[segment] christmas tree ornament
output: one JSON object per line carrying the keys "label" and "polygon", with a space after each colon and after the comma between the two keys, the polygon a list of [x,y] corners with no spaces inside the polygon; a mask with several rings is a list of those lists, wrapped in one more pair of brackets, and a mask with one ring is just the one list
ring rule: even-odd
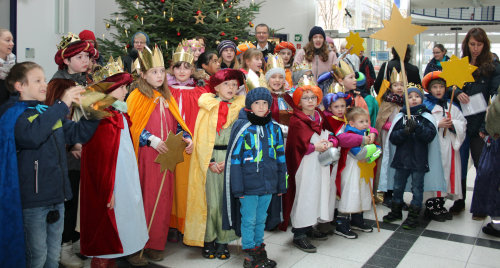
{"label": "christmas tree ornament", "polygon": [[110,24],[108,23],[106,23],[106,29],[109,29],[110,28]]}
{"label": "christmas tree ornament", "polygon": [[227,23],[230,21],[228,17],[226,17],[225,20],[226,24]]}
{"label": "christmas tree ornament", "polygon": [[223,0],[224,3],[227,3],[227,0]]}
{"label": "christmas tree ornament", "polygon": [[179,32],[177,32],[177,36],[180,36],[182,34]]}
{"label": "christmas tree ornament", "polygon": [[196,20],[195,24],[200,24],[198,23],[204,24],[204,19],[206,16],[201,13],[201,10],[200,13],[199,13],[195,16],[194,17]]}
{"label": "christmas tree ornament", "polygon": [[201,10],[197,10],[196,13],[197,14],[201,14],[203,12]]}
{"label": "christmas tree ornament", "polygon": [[174,22],[174,18],[172,17],[170,17],[169,20],[169,22]]}
{"label": "christmas tree ornament", "polygon": [[163,18],[166,18],[166,11],[163,11]]}
{"label": "christmas tree ornament", "polygon": [[124,29],[127,39],[128,37],[128,32],[126,28],[125,31]]}
{"label": "christmas tree ornament", "polygon": [[349,36],[346,37],[347,42],[346,47],[351,51],[348,53],[353,54],[355,54],[359,56],[360,51],[364,51],[363,42],[364,42],[363,38],[360,37],[359,33],[355,33],[351,31],[350,32]]}
{"label": "christmas tree ornament", "polygon": [[134,18],[135,19],[137,20],[138,19],[138,15],[135,15]]}
{"label": "christmas tree ornament", "polygon": [[240,15],[237,15],[236,18],[238,20],[242,19],[241,18]]}
{"label": "christmas tree ornament", "polygon": [[161,0],[161,3],[165,3],[165,0]]}
{"label": "christmas tree ornament", "polygon": [[219,39],[218,41],[217,39],[215,42],[216,45],[219,45],[220,43]]}
{"label": "christmas tree ornament", "polygon": [[142,26],[144,23],[144,19],[145,18],[141,17],[141,22]]}
{"label": "christmas tree ornament", "polygon": [[220,33],[221,36],[225,36],[226,34],[223,32]]}
{"label": "christmas tree ornament", "polygon": [[238,40],[238,37],[235,36],[234,39],[235,41]]}

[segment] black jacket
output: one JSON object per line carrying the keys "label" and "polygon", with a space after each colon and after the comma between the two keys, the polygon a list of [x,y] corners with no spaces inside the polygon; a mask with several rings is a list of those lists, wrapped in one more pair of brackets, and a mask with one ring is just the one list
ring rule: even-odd
{"label": "black jacket", "polygon": [[[65,118],[69,111],[65,103],[57,100],[55,104],[42,113],[32,108],[28,108],[18,118],[14,129],[17,153],[20,190],[23,209],[41,207],[64,202],[72,198],[71,188],[68,176],[65,144],[83,143],[90,140],[100,121],[88,121],[84,119],[77,123]],[[40,101],[26,101],[28,107],[35,107]],[[5,106],[11,105],[18,99],[12,98]],[[0,110],[5,111],[5,107]]]}
{"label": "black jacket", "polygon": [[[410,108],[412,118],[417,121],[416,127],[413,133],[408,134],[405,129],[406,123],[406,116],[397,122],[393,129],[389,138],[390,142],[396,146],[396,151],[391,166],[396,169],[405,169],[413,171],[427,172],[429,171],[428,158],[428,145],[434,138],[437,132],[436,128],[433,123],[422,116],[423,113],[431,113],[423,104]],[[406,115],[406,109],[405,107],[400,111]]]}
{"label": "black jacket", "polygon": [[[434,58],[432,58],[427,65],[423,75],[425,76],[427,73],[435,71],[440,71],[442,70],[442,66],[441,65],[437,65],[437,60]],[[448,61],[450,59],[446,54],[444,57],[444,61]]]}
{"label": "black jacket", "polygon": [[[384,73],[385,67],[387,64],[387,71],[386,78],[389,82],[392,71],[394,66],[398,72],[402,72],[401,71],[400,59],[393,59],[388,62],[381,65],[378,75],[374,84],[374,90],[378,93],[381,85],[384,78]],[[420,85],[421,84],[421,80],[418,67],[409,63],[405,63],[405,68],[407,76],[408,83],[412,83]]]}
{"label": "black jacket", "polygon": [[[268,41],[267,44],[268,42],[268,47],[267,49],[262,51],[264,58],[266,58],[268,54],[274,54],[275,45],[272,43]],[[256,47],[259,51],[260,49],[260,48],[257,41],[253,43]]]}
{"label": "black jacket", "polygon": [[122,57],[122,61],[124,66],[124,71],[129,72],[127,73],[132,73],[131,71],[133,63],[137,58],[138,56],[138,51],[135,49],[130,49],[127,55],[126,55]]}

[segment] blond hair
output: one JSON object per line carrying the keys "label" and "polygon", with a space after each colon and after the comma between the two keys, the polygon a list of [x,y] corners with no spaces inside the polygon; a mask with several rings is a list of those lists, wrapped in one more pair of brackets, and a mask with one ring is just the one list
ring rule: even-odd
{"label": "blond hair", "polygon": [[250,68],[246,65],[246,61],[251,59],[255,57],[263,58],[263,56],[262,52],[255,48],[249,48],[249,49],[245,51],[242,55],[242,60],[241,67],[246,70]]}
{"label": "blond hair", "polygon": [[364,108],[358,107],[351,107],[347,109],[346,117],[348,121],[353,121],[360,116],[365,116],[369,117],[370,116],[368,112]]}

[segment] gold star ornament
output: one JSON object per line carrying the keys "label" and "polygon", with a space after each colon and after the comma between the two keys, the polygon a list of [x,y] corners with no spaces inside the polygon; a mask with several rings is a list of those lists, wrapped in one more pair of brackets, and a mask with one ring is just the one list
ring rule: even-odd
{"label": "gold star ornament", "polygon": [[415,44],[414,36],[426,30],[427,27],[411,24],[411,17],[403,18],[399,10],[395,4],[393,4],[390,20],[382,20],[383,25],[384,23],[384,28],[369,36],[375,39],[386,41],[388,47],[393,47],[402,59],[406,53],[406,49],[408,44],[412,45]]}
{"label": "gold star ornament", "polygon": [[363,42],[364,42],[363,38],[360,37],[359,33],[355,33],[351,31],[349,36],[347,37],[346,38],[347,41],[346,48],[349,48],[347,49],[353,48],[350,50],[350,54],[355,54],[359,56],[360,52],[363,51],[364,51]]}
{"label": "gold star ornament", "polygon": [[159,154],[155,160],[155,162],[161,164],[161,172],[164,172],[166,168],[173,173],[177,164],[184,161],[183,152],[187,145],[183,139],[182,132],[175,135],[172,131],[170,131],[166,140],[164,141],[168,149],[167,153]]}
{"label": "gold star ornament", "polygon": [[200,12],[195,16],[194,17],[196,20],[195,24],[204,24],[204,19],[206,16],[204,15]]}
{"label": "gold star ornament", "polygon": [[374,179],[374,170],[376,163],[376,161],[369,163],[361,161],[358,161],[358,166],[360,169],[360,179],[363,178],[367,184],[370,184],[370,181],[373,177]]}
{"label": "gold star ornament", "polygon": [[468,57],[459,58],[454,55],[452,55],[450,60],[445,62],[441,62],[442,68],[442,73],[438,76],[442,78],[446,81],[447,87],[453,86],[454,85],[460,88],[462,88],[466,82],[474,82],[475,80],[472,74],[478,67],[469,64],[469,60]]}

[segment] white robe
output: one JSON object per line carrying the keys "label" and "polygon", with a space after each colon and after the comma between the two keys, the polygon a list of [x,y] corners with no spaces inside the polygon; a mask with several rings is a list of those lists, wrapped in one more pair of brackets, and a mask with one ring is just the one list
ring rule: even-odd
{"label": "white robe", "polygon": [[341,174],[341,197],[338,203],[338,211],[342,213],[358,213],[364,211],[369,211],[371,208],[371,199],[370,186],[372,188],[373,178],[369,178],[371,183],[367,184],[364,178],[360,178],[360,169],[358,165],[358,160],[353,157],[348,153],[346,160],[346,164]]}
{"label": "white robe", "polygon": [[[461,163],[460,152],[459,150],[466,136],[466,126],[467,122],[462,113],[456,106],[452,105],[451,113],[451,117],[456,133],[452,133],[449,129],[443,138],[444,128],[439,128],[437,133],[441,150],[442,161],[444,176],[446,182],[447,190],[446,192],[426,192],[424,198],[439,197],[446,197],[452,200],[462,199],[461,168]],[[435,105],[431,113],[438,124],[444,118],[443,113],[443,108],[439,105]],[[452,170],[452,154],[454,157],[454,177],[451,176]]]}
{"label": "white robe", "polygon": [[[295,175],[296,192],[291,214],[291,220],[294,228],[302,228],[312,226],[319,222],[327,222],[332,221],[335,207],[336,190],[335,181],[330,179],[330,166],[321,166],[318,158],[319,152],[315,151],[310,154],[304,156]],[[320,135],[314,133],[309,142],[313,144],[323,139],[328,139],[328,131],[323,130]]]}

